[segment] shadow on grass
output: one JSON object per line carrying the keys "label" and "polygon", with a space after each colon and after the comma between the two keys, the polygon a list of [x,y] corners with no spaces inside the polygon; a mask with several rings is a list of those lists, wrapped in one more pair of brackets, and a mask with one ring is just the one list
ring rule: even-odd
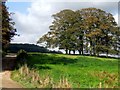
{"label": "shadow on grass", "polygon": [[[36,65],[38,66],[33,66],[33,68],[40,69],[53,69],[51,67],[44,65],[45,66],[41,65]],[[29,67],[31,68],[30,65]]]}
{"label": "shadow on grass", "polygon": [[77,62],[77,59],[73,59],[64,57],[59,57],[54,54],[51,55],[47,54],[32,54],[28,56],[27,61],[27,65],[31,68],[47,69],[52,69],[48,66],[44,64],[50,64],[54,65],[59,64],[63,65],[72,64]]}

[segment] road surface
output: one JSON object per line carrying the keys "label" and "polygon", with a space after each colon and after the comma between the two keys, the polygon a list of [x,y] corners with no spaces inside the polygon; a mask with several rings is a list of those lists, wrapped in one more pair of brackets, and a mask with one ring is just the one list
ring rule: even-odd
{"label": "road surface", "polygon": [[14,70],[15,63],[16,59],[16,55],[14,54],[8,54],[10,55],[6,55],[6,57],[2,59],[2,72],[0,72],[0,88],[22,88],[22,86],[16,82],[14,81],[10,78],[11,74],[11,71]]}

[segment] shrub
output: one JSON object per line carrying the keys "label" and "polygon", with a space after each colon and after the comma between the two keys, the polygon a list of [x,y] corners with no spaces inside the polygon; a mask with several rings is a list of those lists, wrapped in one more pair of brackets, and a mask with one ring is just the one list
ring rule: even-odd
{"label": "shrub", "polygon": [[26,59],[28,55],[26,51],[21,49],[22,50],[18,51],[17,56],[17,63],[22,64],[24,64],[26,61]]}

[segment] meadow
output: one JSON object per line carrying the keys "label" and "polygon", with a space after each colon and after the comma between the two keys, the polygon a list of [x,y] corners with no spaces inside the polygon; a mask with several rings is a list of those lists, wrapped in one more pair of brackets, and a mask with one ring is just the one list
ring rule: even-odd
{"label": "meadow", "polygon": [[[73,55],[55,54],[51,54],[33,53],[29,53],[27,60],[27,66],[29,70],[34,70],[39,74],[40,78],[45,79],[46,77],[50,77],[54,82],[55,83],[61,82],[61,77],[64,82],[65,80],[70,83],[70,88],[109,88],[118,87],[118,59],[108,58],[103,58],[91,56]],[[29,81],[31,79],[25,79],[25,75],[23,76],[21,76],[17,73],[19,73],[19,70],[17,69],[13,71],[12,75],[12,79],[17,81],[23,85],[28,88],[28,87],[33,88],[38,86],[33,84],[33,82]],[[26,77],[30,77],[30,72],[28,72],[28,76]],[[48,88],[50,87],[48,86],[47,86]]]}

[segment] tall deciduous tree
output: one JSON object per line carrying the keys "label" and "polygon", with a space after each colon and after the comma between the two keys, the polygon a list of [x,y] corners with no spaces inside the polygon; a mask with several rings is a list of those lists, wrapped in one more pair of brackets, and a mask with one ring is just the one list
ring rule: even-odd
{"label": "tall deciduous tree", "polygon": [[92,8],[86,8],[84,9],[79,10],[76,12],[79,12],[82,16],[83,21],[84,19],[83,25],[84,23],[83,27],[85,31],[85,35],[88,43],[89,41],[90,45],[90,54],[97,55],[95,54],[99,55],[100,52],[108,54],[109,53],[112,51],[116,51],[112,48],[114,48],[113,41],[115,44],[115,40],[117,40],[115,32],[118,32],[118,29],[116,29],[117,27],[117,23],[116,23],[114,18],[113,18],[112,14],[106,12],[100,9]]}
{"label": "tall deciduous tree", "polygon": [[40,39],[38,42],[42,40],[45,41],[47,41],[49,38],[50,45],[48,46],[56,46],[60,48],[61,49],[65,49],[66,53],[67,55],[68,53],[68,49],[69,51],[69,55],[72,50],[75,54],[76,45],[77,41],[76,43],[77,40],[76,35],[77,33],[74,31],[77,30],[75,24],[76,26],[76,22],[78,21],[76,17],[78,17],[78,14],[71,10],[68,9],[61,11],[58,13],[53,15],[54,21],[53,21],[51,26],[50,27],[50,32],[45,35],[41,38]]}
{"label": "tall deciduous tree", "polygon": [[76,10],[78,11],[67,10],[63,10],[53,15],[54,19],[51,26],[50,27],[50,31],[42,37],[39,39],[38,43],[46,42],[49,47],[53,46],[54,47],[58,47],[61,49],[65,49],[66,53],[67,54],[71,52],[72,50],[75,54],[76,49],[79,53],[80,54],[84,54],[84,50],[90,53],[90,55],[98,55],[101,53],[106,53],[106,55],[115,53],[114,54],[118,53],[119,49],[119,38],[120,32],[114,18],[113,18],[112,14],[106,12],[100,9],[92,8],[84,8],[86,9]]}

